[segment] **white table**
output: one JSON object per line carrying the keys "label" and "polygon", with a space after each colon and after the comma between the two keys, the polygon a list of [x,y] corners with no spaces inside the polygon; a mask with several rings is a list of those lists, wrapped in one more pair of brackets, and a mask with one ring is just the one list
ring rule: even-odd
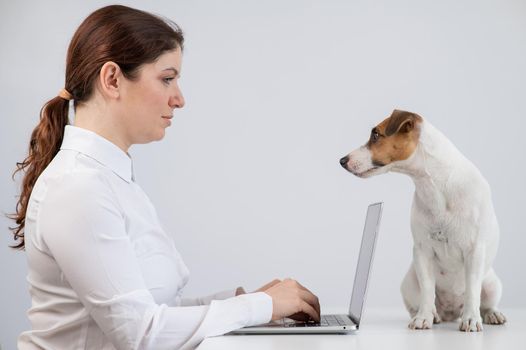
{"label": "white table", "polygon": [[442,323],[434,326],[432,330],[408,330],[409,317],[405,310],[399,309],[373,310],[367,310],[358,333],[353,335],[227,335],[205,339],[197,350],[270,349],[284,349],[319,350],[326,349],[330,350],[345,349],[386,349],[445,350],[460,349],[464,350],[475,349],[496,349],[500,350],[515,349],[526,349],[526,309],[502,309],[509,322],[503,326],[484,325],[484,331],[479,333],[463,333],[458,330],[458,323]]}

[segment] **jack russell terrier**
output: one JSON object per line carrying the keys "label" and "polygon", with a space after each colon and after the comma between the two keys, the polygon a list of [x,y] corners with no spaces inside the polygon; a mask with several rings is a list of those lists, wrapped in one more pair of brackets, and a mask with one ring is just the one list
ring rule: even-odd
{"label": "jack russell terrier", "polygon": [[482,324],[504,324],[507,320],[497,307],[502,291],[501,283],[492,267],[499,241],[499,227],[492,203],[489,185],[476,167],[456,149],[450,140],[420,116],[410,112],[395,110],[391,116],[372,129],[369,141],[340,160],[341,165],[356,176],[365,178],[392,171],[406,174],[414,180],[415,190],[411,213],[411,227],[414,243],[412,264],[401,285],[401,291],[405,305],[411,317],[409,329],[430,329],[433,323],[456,320],[461,316],[460,331],[482,331]]}

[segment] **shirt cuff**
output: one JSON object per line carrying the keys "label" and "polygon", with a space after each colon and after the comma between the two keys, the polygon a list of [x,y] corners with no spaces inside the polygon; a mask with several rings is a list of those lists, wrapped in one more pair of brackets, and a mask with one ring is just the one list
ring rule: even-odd
{"label": "shirt cuff", "polygon": [[255,293],[251,293],[240,295],[235,298],[240,298],[246,301],[248,305],[249,311],[249,317],[248,322],[246,326],[251,326],[258,325],[270,322],[272,318],[273,306],[272,299],[269,295],[264,292],[259,292]]}

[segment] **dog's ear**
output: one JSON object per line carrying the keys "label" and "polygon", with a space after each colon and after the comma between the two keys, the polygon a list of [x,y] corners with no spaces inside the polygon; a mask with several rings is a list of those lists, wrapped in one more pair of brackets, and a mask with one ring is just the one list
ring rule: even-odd
{"label": "dog's ear", "polygon": [[398,110],[394,110],[392,114],[389,119],[388,125],[386,126],[385,133],[386,136],[390,136],[396,133],[407,133],[413,130],[417,121],[421,119],[421,117],[414,113],[405,111]]}

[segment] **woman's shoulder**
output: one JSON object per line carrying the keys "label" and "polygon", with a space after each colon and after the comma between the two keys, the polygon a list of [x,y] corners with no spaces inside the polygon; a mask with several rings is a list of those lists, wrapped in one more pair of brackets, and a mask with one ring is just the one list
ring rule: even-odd
{"label": "woman's shoulder", "polygon": [[103,195],[113,193],[111,179],[111,175],[106,168],[99,166],[94,160],[60,151],[57,155],[41,175],[35,185],[34,194],[41,193],[43,201],[45,196],[48,200],[54,198],[62,200],[85,201]]}
{"label": "woman's shoulder", "polygon": [[49,175],[63,175],[67,173],[74,172],[90,174],[104,174],[107,169],[105,166],[95,159],[78,151],[66,149],[61,149],[56,155],[45,170],[45,173],[49,173]]}

